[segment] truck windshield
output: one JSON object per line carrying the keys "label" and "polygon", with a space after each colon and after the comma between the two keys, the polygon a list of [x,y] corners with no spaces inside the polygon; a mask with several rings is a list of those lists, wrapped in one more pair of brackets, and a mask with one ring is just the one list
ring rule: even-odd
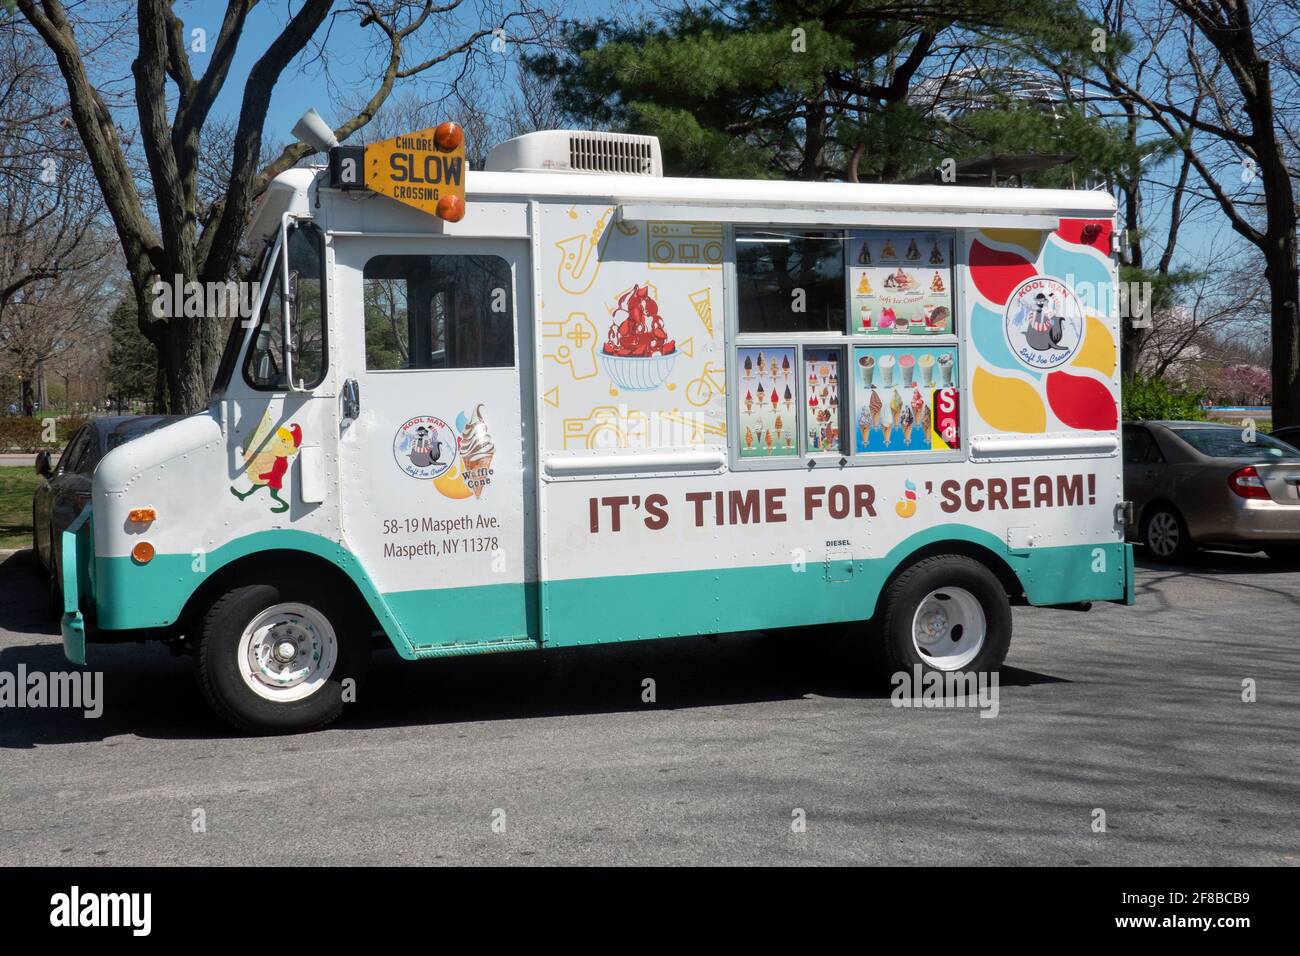
{"label": "truck windshield", "polygon": [[[212,388],[212,396],[215,397],[225,392],[237,363],[239,353],[247,327],[247,320],[236,317],[231,322],[225,345]],[[267,271],[275,262],[274,254],[276,247],[275,242],[268,242],[261,257],[260,264],[254,275],[264,283],[270,281]]]}

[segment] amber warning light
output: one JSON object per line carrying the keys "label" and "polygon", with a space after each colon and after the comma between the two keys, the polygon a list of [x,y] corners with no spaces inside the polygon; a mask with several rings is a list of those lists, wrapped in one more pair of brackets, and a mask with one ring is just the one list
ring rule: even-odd
{"label": "amber warning light", "polygon": [[400,135],[365,147],[336,147],[330,150],[330,178],[332,186],[345,189],[368,189],[450,222],[459,221],[465,214],[465,179],[466,167],[463,131],[457,123],[447,122],[432,128]]}

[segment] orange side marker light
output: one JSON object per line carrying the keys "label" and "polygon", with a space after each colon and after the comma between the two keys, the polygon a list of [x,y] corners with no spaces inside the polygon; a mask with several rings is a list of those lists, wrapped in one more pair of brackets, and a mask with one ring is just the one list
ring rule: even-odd
{"label": "orange side marker light", "polygon": [[155,554],[155,547],[148,542],[144,541],[139,541],[132,549],[132,557],[137,563],[142,565],[150,562]]}

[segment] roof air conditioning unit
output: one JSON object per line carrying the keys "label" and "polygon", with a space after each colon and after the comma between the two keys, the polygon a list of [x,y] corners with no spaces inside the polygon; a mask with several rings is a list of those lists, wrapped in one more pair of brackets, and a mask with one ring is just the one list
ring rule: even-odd
{"label": "roof air conditioning unit", "polygon": [[618,133],[552,130],[526,134],[509,140],[493,148],[486,157],[485,170],[499,172],[570,172],[574,173],[632,175],[662,177],[662,159],[658,137]]}

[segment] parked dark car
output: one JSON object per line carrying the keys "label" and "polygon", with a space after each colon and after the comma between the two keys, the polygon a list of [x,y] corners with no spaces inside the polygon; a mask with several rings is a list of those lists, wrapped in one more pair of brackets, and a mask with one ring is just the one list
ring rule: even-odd
{"label": "parked dark car", "polygon": [[1133,524],[1128,528],[1129,536],[1143,542],[1153,558],[1173,562],[1184,560],[1199,546],[1251,552],[1262,550],[1278,561],[1300,560],[1300,449],[1267,434],[1248,435],[1241,426],[1205,422],[1159,421],[1123,425],[1125,498],[1133,502]]}
{"label": "parked dark car", "polygon": [[70,525],[89,502],[93,472],[100,460],[112,449],[176,420],[180,416],[111,416],[94,419],[75,431],[54,466],[48,452],[38,453],[35,468],[43,479],[36,488],[33,499],[33,548],[40,566],[47,573],[52,610],[61,607],[61,590],[58,566],[58,543],[62,531]]}

